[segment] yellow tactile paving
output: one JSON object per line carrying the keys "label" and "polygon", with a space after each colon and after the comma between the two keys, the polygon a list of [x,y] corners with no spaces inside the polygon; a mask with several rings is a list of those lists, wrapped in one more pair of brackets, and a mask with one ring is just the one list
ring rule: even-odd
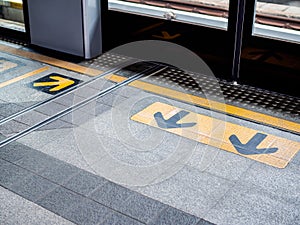
{"label": "yellow tactile paving", "polygon": [[52,65],[58,67],[73,71],[91,76],[97,76],[104,72],[102,71],[86,67],[72,63],[57,59],[47,56],[42,55],[37,53],[25,51],[23,50],[0,44],[0,51],[1,51],[12,54],[27,58]]}
{"label": "yellow tactile paving", "polygon": [[[294,122],[253,111],[235,106],[230,105],[221,103],[216,101],[208,100],[199,96],[195,96],[167,88],[155,85],[145,82],[137,80],[128,85],[147,91],[174,99],[200,106],[221,112],[241,118],[269,125],[289,131],[295,132],[300,134],[300,124]],[[110,76],[105,78],[115,82],[121,82],[127,78],[121,76],[115,75]]]}
{"label": "yellow tactile paving", "polygon": [[[280,137],[268,134],[263,132],[238,125],[203,115],[191,112],[177,122],[178,124],[191,123],[197,123],[193,126],[184,128],[161,128],[154,117],[154,113],[161,112],[165,120],[167,120],[182,110],[184,110],[161,102],[156,102],[131,117],[132,120],[153,126],[184,137],[228,151],[278,168],[285,168],[290,161],[300,149],[300,143]],[[247,153],[237,151],[237,143],[233,143],[230,139],[235,135],[242,144]],[[262,135],[265,137],[256,144],[252,144],[251,147],[245,146],[252,141],[256,135]],[[276,151],[271,153],[264,153],[262,149],[276,149]],[[251,151],[256,151],[260,154],[252,154]]]}
{"label": "yellow tactile paving", "polygon": [[[297,133],[300,133],[300,124],[290,121],[268,115],[256,112],[246,109],[230,105],[225,105],[222,103],[215,101],[209,101],[206,99],[198,96],[194,96],[167,88],[155,85],[145,82],[137,80],[128,85],[139,88],[147,91],[178,100],[190,103],[214,110],[218,111],[246,119],[264,124],[268,124],[272,126]],[[102,71],[82,66],[72,63],[46,56],[31,52],[28,52],[23,50],[0,44],[0,50],[8,53],[18,55],[23,57],[28,58],[62,68],[81,73],[91,76],[96,76],[102,73]],[[121,76],[115,75],[110,75],[105,78],[115,82],[120,82],[125,80],[126,78]]]}

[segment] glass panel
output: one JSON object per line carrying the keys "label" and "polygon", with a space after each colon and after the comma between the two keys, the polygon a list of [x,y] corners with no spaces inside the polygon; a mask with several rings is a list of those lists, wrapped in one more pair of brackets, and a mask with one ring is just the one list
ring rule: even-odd
{"label": "glass panel", "polygon": [[25,32],[24,18],[23,11],[23,5],[22,0],[0,0],[0,27],[2,27],[6,28],[20,31]]}
{"label": "glass panel", "polygon": [[254,29],[254,33],[255,35],[271,37],[276,39],[280,39],[287,40],[300,43],[300,1],[298,0],[258,0],[256,4],[256,17]]}
{"label": "glass panel", "polygon": [[228,16],[229,0],[108,0],[109,4],[109,9],[114,10],[137,14],[146,15],[159,18],[163,18],[176,21],[207,26],[212,27],[227,29],[228,20]]}

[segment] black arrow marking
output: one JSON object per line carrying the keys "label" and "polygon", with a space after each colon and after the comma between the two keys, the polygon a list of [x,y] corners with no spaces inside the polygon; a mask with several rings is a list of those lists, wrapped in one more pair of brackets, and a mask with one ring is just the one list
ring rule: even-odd
{"label": "black arrow marking", "polygon": [[177,122],[187,115],[189,114],[189,112],[182,110],[167,120],[165,120],[161,112],[158,112],[154,114],[154,117],[157,123],[160,128],[168,129],[173,128],[181,128],[192,127],[196,125],[196,123],[188,123],[178,124]]}
{"label": "black arrow marking", "polygon": [[246,155],[265,154],[269,154],[274,153],[278,151],[278,148],[267,148],[257,149],[257,147],[267,136],[266,134],[258,133],[250,139],[246,144],[242,144],[236,135],[231,135],[229,139],[234,146],[237,151],[242,154]]}

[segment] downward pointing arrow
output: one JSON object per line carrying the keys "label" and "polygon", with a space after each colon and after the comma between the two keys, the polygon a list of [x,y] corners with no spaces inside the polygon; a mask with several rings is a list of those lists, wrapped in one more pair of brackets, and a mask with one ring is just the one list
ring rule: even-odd
{"label": "downward pointing arrow", "polygon": [[231,142],[234,146],[237,151],[242,154],[246,155],[265,154],[269,154],[274,153],[279,150],[277,149],[279,148],[267,148],[257,149],[257,147],[267,136],[266,134],[258,133],[250,139],[246,144],[242,144],[236,135],[231,135],[229,138]]}
{"label": "downward pointing arrow", "polygon": [[188,112],[183,110],[173,116],[167,120],[165,120],[161,112],[158,112],[154,114],[154,117],[157,123],[160,128],[168,129],[173,128],[182,128],[191,127],[196,125],[196,123],[188,123],[178,124],[177,122],[190,113]]}
{"label": "downward pointing arrow", "polygon": [[50,76],[50,80],[51,79],[56,81],[50,82],[38,82],[33,84],[34,87],[51,86],[57,86],[52,88],[49,91],[51,92],[58,91],[67,87],[75,83],[73,80],[68,79],[58,76]]}

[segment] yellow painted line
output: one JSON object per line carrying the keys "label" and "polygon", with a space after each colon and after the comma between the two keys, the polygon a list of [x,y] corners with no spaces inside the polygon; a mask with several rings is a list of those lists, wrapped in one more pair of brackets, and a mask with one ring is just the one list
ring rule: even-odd
{"label": "yellow painted line", "polygon": [[[214,110],[248,120],[270,125],[279,128],[297,133],[300,133],[300,124],[290,121],[257,112],[235,106],[230,105],[221,103],[216,101],[208,100],[205,98],[188,94],[167,88],[155,85],[145,82],[137,80],[129,84],[131,86],[150,92],[192,104],[204,107],[209,109]],[[115,82],[120,82],[125,80],[126,78],[121,76],[115,75],[110,75],[105,78]]]}
{"label": "yellow painted line", "polygon": [[69,70],[84,74],[91,76],[97,76],[104,72],[99,70],[98,70],[91,68],[86,67],[72,63],[57,59],[47,56],[42,55],[37,53],[25,51],[20,49],[17,49],[9,46],[1,45],[0,43],[0,51],[1,51],[12,54],[27,58],[52,65],[58,67]]}
{"label": "yellow painted line", "polygon": [[[211,117],[183,110],[189,113],[176,123],[182,124],[187,123],[197,123],[193,126],[184,128],[160,128],[154,116],[158,111],[163,115],[165,120],[167,120],[182,110],[182,109],[160,102],[156,102],[131,117],[132,120],[146,124],[155,127],[159,128],[168,132],[176,134],[192,140],[219,148],[266,164],[279,168],[285,168],[290,161],[300,149],[300,143],[252,129],[235,124],[216,119]],[[245,149],[250,148],[249,150],[257,149],[258,151],[263,151],[256,154],[247,154],[239,152],[235,144],[230,139],[234,134],[244,146],[252,140],[257,134],[261,134],[266,137],[252,147],[245,147]],[[265,154],[262,149],[276,149],[276,152],[266,153]]]}
{"label": "yellow painted line", "polygon": [[44,67],[43,67],[39,69],[33,71],[17,77],[2,83],[0,83],[0,88],[2,88],[9,85],[24,79],[35,75],[45,71],[49,69],[51,67],[46,66]]}

